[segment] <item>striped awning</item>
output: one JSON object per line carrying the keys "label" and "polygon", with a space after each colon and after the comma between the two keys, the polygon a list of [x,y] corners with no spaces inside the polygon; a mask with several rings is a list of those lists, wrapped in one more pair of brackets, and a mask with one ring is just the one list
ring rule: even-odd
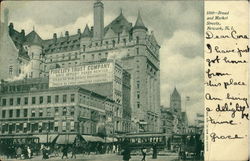
{"label": "striped awning", "polygon": [[105,140],[101,138],[96,136],[86,135],[81,135],[83,139],[87,142],[100,142],[104,143],[105,141]]}
{"label": "striped awning", "polygon": [[67,134],[69,135],[66,134],[64,135],[59,135],[57,138],[55,143],[60,144],[73,144],[75,140],[77,135],[73,134]]}
{"label": "striped awning", "polygon": [[[47,143],[47,135],[35,135],[33,136],[39,138],[39,143]],[[55,134],[49,134],[48,137],[48,142],[50,143],[59,135]]]}
{"label": "striped awning", "polygon": [[117,142],[119,140],[117,138],[107,137],[106,139],[106,143],[110,143]]}

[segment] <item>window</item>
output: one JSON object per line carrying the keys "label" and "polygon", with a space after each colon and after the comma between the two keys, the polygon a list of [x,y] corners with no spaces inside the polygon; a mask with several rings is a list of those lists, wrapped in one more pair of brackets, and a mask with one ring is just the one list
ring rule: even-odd
{"label": "window", "polygon": [[140,81],[137,81],[137,89],[141,88],[140,87]]}
{"label": "window", "polygon": [[140,99],[140,93],[141,92],[137,91],[137,99]]}
{"label": "window", "polygon": [[2,118],[5,118],[6,116],[6,110],[2,110]]}
{"label": "window", "polygon": [[139,48],[136,48],[136,52],[138,56],[139,54]]}
{"label": "window", "polygon": [[75,59],[77,59],[77,55],[79,54],[75,53]]}
{"label": "window", "polygon": [[62,58],[64,61],[65,56],[63,53]]}
{"label": "window", "polygon": [[9,117],[12,118],[13,116],[13,110],[9,110]]}
{"label": "window", "polygon": [[123,39],[123,42],[126,47],[126,39]]}
{"label": "window", "polygon": [[41,107],[39,110],[39,117],[42,117],[43,115],[43,109]]}
{"label": "window", "polygon": [[6,106],[6,99],[2,99],[2,106]]}
{"label": "window", "polygon": [[13,105],[13,98],[10,98],[9,103],[9,105]]}
{"label": "window", "polygon": [[106,59],[108,56],[108,52],[106,52],[105,55]]}
{"label": "window", "polygon": [[31,112],[31,117],[35,117],[35,109],[32,109]]}
{"label": "window", "polygon": [[25,99],[24,104],[27,105],[28,103],[28,97],[25,97]]}
{"label": "window", "polygon": [[86,45],[83,45],[83,51],[84,53],[86,49]]}
{"label": "window", "polygon": [[30,73],[30,78],[34,77],[33,76],[33,72]]}
{"label": "window", "polygon": [[21,103],[21,98],[19,98],[21,97],[17,98],[17,105],[20,105]]}
{"label": "window", "polygon": [[55,115],[59,115],[59,108],[57,107],[55,107]]}
{"label": "window", "polygon": [[28,113],[28,109],[24,109],[24,117],[27,117]]}
{"label": "window", "polygon": [[36,97],[32,97],[32,104],[35,104],[36,102]]}
{"label": "window", "polygon": [[85,60],[85,55],[83,55],[83,60]]}
{"label": "window", "polygon": [[94,60],[95,56],[96,55],[92,54],[92,60]]}
{"label": "window", "polygon": [[75,94],[71,94],[71,96],[70,97],[72,98],[70,98],[71,102],[75,102]]}
{"label": "window", "polygon": [[47,116],[51,116],[51,107],[47,107]]}
{"label": "window", "polygon": [[137,102],[137,108],[140,108],[140,102]]}
{"label": "window", "polygon": [[66,122],[64,120],[62,123],[62,131],[65,132],[66,130]]}
{"label": "window", "polygon": [[63,114],[61,115],[66,116],[67,112],[67,108],[65,107],[63,107]]}
{"label": "window", "polygon": [[40,96],[39,99],[39,103],[42,104],[43,102],[43,96]]}
{"label": "window", "polygon": [[17,109],[16,112],[16,117],[20,117],[20,109]]}
{"label": "window", "polygon": [[115,40],[112,41],[112,46],[115,47]]}
{"label": "window", "polygon": [[139,44],[139,37],[137,35],[136,39],[136,43]]}
{"label": "window", "polygon": [[47,103],[51,103],[51,96],[47,96]]}
{"label": "window", "polygon": [[58,103],[59,101],[59,95],[55,95],[55,103]]}
{"label": "window", "polygon": [[57,132],[58,132],[58,122],[55,122],[54,125],[54,131]]}
{"label": "window", "polygon": [[70,115],[73,116],[74,116],[74,107],[71,107]]}
{"label": "window", "polygon": [[67,95],[63,95],[63,101],[64,103],[67,102]]}
{"label": "window", "polygon": [[71,121],[70,123],[70,127],[71,131],[74,131],[75,127],[74,121]]}
{"label": "window", "polygon": [[13,66],[9,66],[9,74],[12,75],[13,73]]}

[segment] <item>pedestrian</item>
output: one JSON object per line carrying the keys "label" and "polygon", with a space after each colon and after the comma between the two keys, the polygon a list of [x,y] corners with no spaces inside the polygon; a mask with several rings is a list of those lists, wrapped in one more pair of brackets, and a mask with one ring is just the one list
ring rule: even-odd
{"label": "pedestrian", "polygon": [[31,159],[31,150],[29,146],[27,148],[28,159]]}
{"label": "pedestrian", "polygon": [[129,161],[131,157],[130,152],[130,151],[129,147],[126,146],[121,154],[123,155],[123,161]]}
{"label": "pedestrian", "polygon": [[152,157],[153,159],[157,159],[157,147],[155,143],[153,146],[153,152]]}
{"label": "pedestrian", "polygon": [[146,157],[146,149],[143,147],[141,150],[143,157],[141,161],[145,161]]}
{"label": "pedestrian", "polygon": [[63,160],[64,156],[68,159],[68,145],[65,145],[62,150],[63,156],[62,154],[62,158]]}
{"label": "pedestrian", "polygon": [[42,146],[42,159],[47,159],[46,154],[46,150],[45,146]]}
{"label": "pedestrian", "polygon": [[73,144],[72,149],[72,154],[71,158],[73,158],[73,156],[76,160],[76,148]]}
{"label": "pedestrian", "polygon": [[20,146],[19,146],[16,151],[16,159],[20,158],[21,160],[22,150]]}

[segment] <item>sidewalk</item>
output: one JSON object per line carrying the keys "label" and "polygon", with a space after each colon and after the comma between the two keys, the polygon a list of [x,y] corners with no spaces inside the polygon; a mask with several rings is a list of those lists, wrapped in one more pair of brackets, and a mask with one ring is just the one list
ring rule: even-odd
{"label": "sidewalk", "polygon": [[[76,157],[76,159],[70,159],[71,155],[69,155],[69,159],[61,159],[61,157],[52,157],[48,159],[47,160],[48,161],[50,160],[55,161],[123,161],[121,155],[111,154],[92,155],[86,155],[78,154]],[[158,156],[157,159],[152,159],[152,157],[153,156],[149,155],[147,156],[146,157],[146,161],[171,161],[177,159],[175,156]],[[31,159],[26,160],[10,159],[5,159],[1,158],[2,160],[3,161],[47,161],[45,160],[42,160],[42,156],[36,156]],[[141,161],[142,157],[141,155],[137,155],[135,156],[131,156],[131,157],[130,161]]]}

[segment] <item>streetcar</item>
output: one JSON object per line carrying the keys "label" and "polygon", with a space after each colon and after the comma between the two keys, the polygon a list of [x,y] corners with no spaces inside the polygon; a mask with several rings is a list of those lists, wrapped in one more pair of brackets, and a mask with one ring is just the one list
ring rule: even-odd
{"label": "streetcar", "polygon": [[157,146],[158,149],[161,149],[165,148],[166,144],[166,134],[164,133],[129,133],[131,134],[126,134],[117,136],[118,142],[122,147],[124,146],[128,146],[132,149],[148,148],[152,148],[153,146]]}

